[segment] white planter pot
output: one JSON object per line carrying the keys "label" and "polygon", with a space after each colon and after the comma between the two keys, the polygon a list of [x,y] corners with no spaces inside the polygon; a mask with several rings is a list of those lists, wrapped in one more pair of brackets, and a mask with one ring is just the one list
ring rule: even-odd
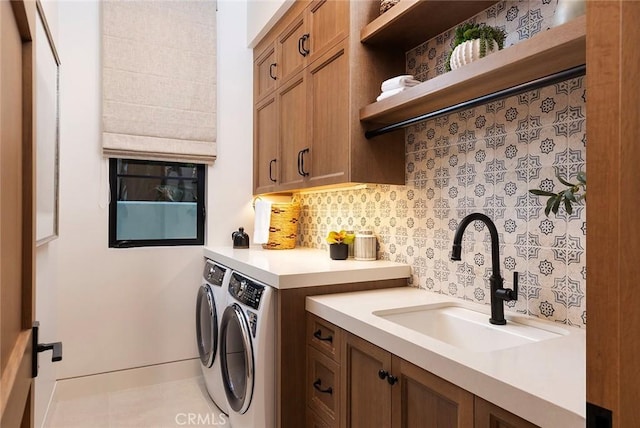
{"label": "white planter pot", "polygon": [[[480,39],[474,39],[472,40],[466,41],[455,47],[451,56],[450,62],[450,66],[452,70],[456,69],[475,60],[480,59]],[[488,46],[485,56],[493,52],[498,50],[497,43],[494,42],[492,48]]]}

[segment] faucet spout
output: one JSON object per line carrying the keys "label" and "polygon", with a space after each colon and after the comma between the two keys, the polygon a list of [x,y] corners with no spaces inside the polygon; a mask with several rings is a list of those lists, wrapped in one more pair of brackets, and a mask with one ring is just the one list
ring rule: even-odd
{"label": "faucet spout", "polygon": [[496,226],[490,218],[484,214],[480,213],[472,213],[463,218],[458,226],[454,237],[451,256],[452,261],[461,261],[462,239],[465,230],[470,223],[477,220],[482,221],[487,227],[489,231],[491,239],[492,273],[490,280],[491,316],[489,321],[493,324],[501,325],[505,324],[503,301],[517,300],[517,289],[509,290],[503,288],[504,281],[500,273],[499,242],[499,238]]}

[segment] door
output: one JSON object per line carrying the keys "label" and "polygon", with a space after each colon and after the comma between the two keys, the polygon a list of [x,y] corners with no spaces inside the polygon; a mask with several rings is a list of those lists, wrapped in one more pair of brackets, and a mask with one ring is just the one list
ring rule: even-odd
{"label": "door", "polygon": [[350,2],[339,0],[314,0],[309,7],[307,16],[309,31],[309,39],[307,44],[309,45],[309,62],[313,62],[339,41],[345,39],[349,34],[349,14]]}
{"label": "door", "polygon": [[31,329],[34,318],[34,230],[33,111],[32,107],[33,65],[34,50],[32,40],[35,18],[35,2],[1,1],[0,6],[0,236],[0,427],[28,427],[33,425],[33,407],[32,354],[33,350]]}
{"label": "door", "polygon": [[272,95],[261,101],[256,104],[254,114],[254,194],[268,193],[273,191],[275,186],[279,183],[279,161],[277,153],[277,140],[278,136],[276,96],[272,92]]}
{"label": "door", "polygon": [[308,155],[306,116],[307,96],[304,72],[301,72],[279,89],[277,103],[278,107],[279,153],[279,168],[280,178],[279,189],[284,190],[303,186],[304,180],[309,169],[308,163],[303,164]]}
{"label": "door", "polygon": [[303,12],[277,37],[277,57],[278,77],[281,79],[280,84],[287,81],[293,76],[301,71],[305,67],[308,54],[308,42],[309,36],[306,30]]}
{"label": "door", "polygon": [[255,84],[254,93],[254,102],[261,100],[265,95],[274,90],[276,86],[278,70],[275,55],[275,44],[271,43],[261,52],[257,56],[254,62],[254,80]]}
{"label": "door", "polygon": [[207,368],[212,367],[217,355],[218,341],[218,318],[215,297],[211,288],[208,284],[204,284],[200,288],[197,295],[196,314],[196,332],[199,355],[202,365]]}
{"label": "door", "polygon": [[384,350],[354,335],[347,333],[344,343],[343,358],[344,363],[342,391],[344,391],[342,408],[344,413],[342,426],[353,428],[368,427],[391,427],[391,416],[392,382],[387,379],[391,372],[391,354]]}
{"label": "door", "polygon": [[464,428],[474,426],[474,396],[469,392],[435,375],[396,356],[392,356],[393,372],[399,379],[398,383],[393,389],[393,401],[392,405],[393,417],[393,427],[413,428],[430,427]]}
{"label": "door", "polygon": [[220,329],[221,339],[221,368],[224,387],[230,408],[237,413],[244,414],[249,408],[253,394],[255,367],[255,363],[251,338],[251,329],[240,305],[234,303],[226,308],[222,318]]}
{"label": "door", "polygon": [[341,42],[307,68],[308,113],[308,138],[310,149],[309,155],[311,164],[309,182],[311,186],[325,185],[349,181],[348,172],[350,159],[349,108],[349,62],[346,42]]}

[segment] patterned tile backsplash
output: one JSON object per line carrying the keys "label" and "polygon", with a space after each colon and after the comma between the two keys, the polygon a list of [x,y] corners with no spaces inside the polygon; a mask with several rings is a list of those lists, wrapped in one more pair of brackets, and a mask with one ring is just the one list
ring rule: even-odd
{"label": "patterned tile backsplash", "polygon": [[[574,182],[577,172],[585,169],[586,151],[585,78],[577,78],[482,106],[417,124],[405,130],[406,182],[404,186],[369,185],[364,189],[339,190],[295,195],[302,205],[299,246],[326,248],[325,237],[330,230],[373,230],[379,241],[379,258],[408,263],[412,266],[411,284],[416,287],[489,305],[489,277],[491,273],[490,239],[486,227],[479,222],[467,228],[463,242],[463,260],[457,263],[449,260],[453,236],[460,219],[473,212],[483,212],[494,220],[500,235],[500,266],[508,288],[512,286],[513,272],[520,272],[519,301],[506,303],[508,309],[557,322],[586,327],[586,214],[584,205],[579,205],[570,216],[563,210],[547,218],[544,213],[545,200],[530,194],[529,189],[537,188],[558,192],[562,186],[555,177],[556,172]],[[501,1],[471,20],[505,27],[508,34],[506,47],[550,27],[556,1]],[[443,63],[454,32],[450,30],[407,52],[407,71],[424,80],[445,72]]]}

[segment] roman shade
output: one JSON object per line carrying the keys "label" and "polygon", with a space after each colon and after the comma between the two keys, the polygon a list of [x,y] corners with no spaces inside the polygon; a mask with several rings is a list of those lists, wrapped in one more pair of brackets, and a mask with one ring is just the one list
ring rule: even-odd
{"label": "roman shade", "polygon": [[102,33],[103,125],[102,144],[104,157],[171,160],[189,162],[212,163],[216,156],[216,3],[212,0],[184,1],[147,1],[112,0],[102,2]]}

